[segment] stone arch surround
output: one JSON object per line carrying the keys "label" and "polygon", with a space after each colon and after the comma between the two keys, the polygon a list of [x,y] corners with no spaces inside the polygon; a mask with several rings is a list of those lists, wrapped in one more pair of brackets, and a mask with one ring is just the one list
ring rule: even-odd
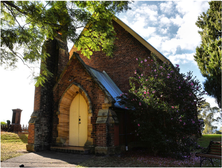
{"label": "stone arch surround", "polygon": [[92,114],[92,104],[90,99],[87,93],[80,84],[74,82],[69,86],[63,94],[59,102],[58,111],[58,123],[57,128],[58,132],[58,136],[56,139],[56,144],[59,145],[69,145],[69,114],[70,106],[73,100],[78,93],[80,93],[83,97],[85,100],[87,104],[88,116],[87,125],[87,141],[85,145],[86,146],[92,146],[93,144],[93,139],[91,138],[92,128],[91,120]]}

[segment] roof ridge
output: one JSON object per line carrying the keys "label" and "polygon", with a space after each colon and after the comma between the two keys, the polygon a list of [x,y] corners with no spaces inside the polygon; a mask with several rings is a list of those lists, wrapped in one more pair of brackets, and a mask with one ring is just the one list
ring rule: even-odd
{"label": "roof ridge", "polygon": [[[85,65],[90,68],[93,69],[102,73],[102,71],[100,71],[98,69],[94,68],[86,64]],[[85,62],[84,62],[85,63]]]}

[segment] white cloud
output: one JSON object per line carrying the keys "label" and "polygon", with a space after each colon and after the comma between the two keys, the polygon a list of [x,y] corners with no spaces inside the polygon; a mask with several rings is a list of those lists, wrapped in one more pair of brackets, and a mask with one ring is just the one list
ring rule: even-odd
{"label": "white cloud", "polygon": [[173,54],[175,54],[179,45],[180,45],[180,40],[175,38],[171,38],[173,39],[166,39],[166,40],[162,42],[161,48],[162,52],[169,52]]}
{"label": "white cloud", "polygon": [[179,13],[186,15],[187,13],[191,13],[195,14],[197,13],[201,13],[201,11],[204,11],[208,9],[209,7],[209,5],[207,1],[189,1],[185,0],[183,1],[175,1],[176,6],[176,10],[177,9]]}
{"label": "white cloud", "polygon": [[134,22],[133,25],[130,25],[131,28],[141,36],[141,37],[146,38],[150,36],[156,31],[156,27],[145,27],[146,24],[145,19],[146,18],[141,18],[143,17],[139,18],[138,17],[137,21]]}
{"label": "white cloud", "polygon": [[149,44],[150,43],[154,48],[156,48],[158,51],[160,47],[161,48],[163,41],[166,41],[164,40],[168,39],[168,37],[158,36],[160,35],[153,34],[152,37],[151,37],[147,40]]}
{"label": "white cloud", "polygon": [[143,38],[147,38],[154,34],[155,33],[157,28],[150,24],[150,23],[154,24],[158,19],[158,7],[155,5],[148,5],[145,3],[140,6],[134,5],[131,6],[132,10],[128,10],[124,16],[120,17],[120,19]]}
{"label": "white cloud", "polygon": [[194,53],[190,54],[182,54],[172,55],[167,58],[174,64],[179,64],[192,63],[196,65],[196,62],[194,60],[194,56],[193,58]]}
{"label": "white cloud", "polygon": [[135,20],[142,17],[147,19],[151,21],[157,21],[158,15],[158,7],[155,5],[150,5],[144,4],[141,6],[136,6],[136,5],[131,7],[132,9],[133,10],[129,10],[126,12],[127,18],[129,18]]}
{"label": "white cloud", "polygon": [[169,26],[171,22],[171,20],[164,15],[162,15],[158,17],[159,23],[161,25],[165,25]]}
{"label": "white cloud", "polygon": [[179,26],[181,26],[182,25],[184,21],[183,18],[181,18],[177,13],[175,18],[170,18],[171,22],[176,25]]}
{"label": "white cloud", "polygon": [[166,40],[162,42],[161,48],[162,52],[171,52],[173,55],[176,54],[177,48],[179,47],[183,50],[195,50],[195,49],[199,44],[201,39],[200,38],[199,34],[198,34],[194,32],[188,28],[184,27],[179,28],[179,29],[175,38],[167,39]]}
{"label": "white cloud", "polygon": [[179,39],[180,43],[181,50],[182,49],[193,50],[195,50],[196,47],[200,44],[201,38],[199,34],[198,33],[198,28],[193,24],[187,25],[189,24],[184,24],[186,25],[181,26],[178,31],[176,37],[177,38]]}
{"label": "white cloud", "polygon": [[165,3],[161,3],[160,6],[160,10],[165,13],[170,13],[168,14],[172,13],[173,2],[171,1],[169,1]]}
{"label": "white cloud", "polygon": [[[173,54],[177,53],[176,52],[178,47],[179,47],[183,50],[195,50],[195,48],[199,45],[201,41],[201,37],[198,33],[198,28],[195,24],[195,23],[202,12],[207,10],[209,6],[207,2],[203,2],[197,1],[199,2],[189,1],[175,1],[174,3],[176,4],[176,8],[180,14],[181,15],[177,14],[176,15],[175,17],[168,18],[164,15],[159,16],[160,23],[159,21],[158,25],[168,25],[168,26],[172,23],[177,26],[179,26],[178,30],[175,37],[162,42],[162,44],[160,50],[162,50],[162,52],[170,52]],[[162,3],[162,8],[160,4],[160,6],[163,10],[163,5]]]}
{"label": "white cloud", "polygon": [[208,96],[204,96],[204,97],[206,100],[206,102],[210,103],[211,108],[214,107],[218,107],[218,104],[216,103],[216,99],[212,97]]}
{"label": "white cloud", "polygon": [[166,34],[169,29],[169,26],[168,28],[164,28],[166,29],[162,28],[161,27],[160,31],[162,34]]}
{"label": "white cloud", "polygon": [[194,50],[199,44],[201,40],[200,36],[198,33],[198,28],[195,24],[199,15],[200,15],[205,7],[205,3],[201,2],[197,2],[189,1],[185,3],[182,1],[178,2],[177,3],[177,9],[179,9],[178,11],[182,13],[185,13],[183,17],[183,21],[179,29],[178,29],[176,38],[181,39],[181,42],[183,43],[180,43],[181,49],[185,49]]}
{"label": "white cloud", "polygon": [[125,16],[120,18],[125,24],[129,26],[128,18]]}
{"label": "white cloud", "polygon": [[[155,9],[156,6],[152,6],[150,10],[150,8],[146,11],[144,6],[140,7],[134,11],[128,13],[127,11],[127,16],[122,17],[121,20],[131,28],[142,37],[145,38],[147,38],[151,36],[156,31],[156,27],[147,26],[148,21],[147,21],[148,19],[157,20],[155,15],[157,14],[156,12],[151,10],[152,9]],[[151,12],[151,15],[145,15],[146,12]],[[146,7],[151,7],[146,5],[145,5]],[[131,17],[128,16],[131,15]]]}

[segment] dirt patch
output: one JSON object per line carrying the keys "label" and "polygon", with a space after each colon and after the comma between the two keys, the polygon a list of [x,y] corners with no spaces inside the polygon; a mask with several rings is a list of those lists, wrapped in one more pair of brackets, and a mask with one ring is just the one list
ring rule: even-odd
{"label": "dirt patch", "polygon": [[[193,153],[192,154],[190,158],[187,158],[183,160],[178,160],[173,158],[167,157],[154,156],[150,154],[144,150],[139,150],[135,151],[131,151],[122,155],[112,156],[95,156],[88,160],[80,164],[79,165],[79,166],[90,167],[199,167],[200,162],[199,158],[195,156],[195,152]],[[220,166],[220,161],[215,159],[213,163],[217,166]],[[208,162],[204,163],[204,166],[213,166],[209,163],[211,162]]]}

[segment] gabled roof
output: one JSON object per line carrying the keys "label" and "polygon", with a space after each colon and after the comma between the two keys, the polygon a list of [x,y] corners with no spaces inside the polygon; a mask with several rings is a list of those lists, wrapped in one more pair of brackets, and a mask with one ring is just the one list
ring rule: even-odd
{"label": "gabled roof", "polygon": [[[74,52],[66,67],[63,72],[60,76],[59,80],[56,85],[58,84],[64,75],[66,71],[66,70],[70,64],[73,60],[74,58],[78,58],[77,59],[86,71],[99,86],[104,93],[108,96],[109,100],[111,100],[112,103],[114,103],[114,107],[121,108],[125,108],[119,104],[117,100],[117,96],[119,96],[123,93],[109,76],[105,71],[102,72],[95,69],[85,64],[83,60],[80,58],[78,53]],[[54,89],[56,87],[55,85]]]}
{"label": "gabled roof", "polygon": [[124,108],[123,106],[118,103],[117,96],[119,96],[123,93],[114,82],[105,71],[102,72],[97,70],[93,68],[88,66],[90,71],[92,72],[95,78],[97,78],[97,79],[106,89],[111,95],[113,99],[115,99],[116,102],[114,103],[114,107],[120,108]]}
{"label": "gabled roof", "polygon": [[97,78],[100,82],[107,90],[112,96],[113,98],[119,96],[121,93],[122,95],[122,92],[113,81],[105,71],[102,72],[97,70],[93,68],[88,66],[90,70],[93,74],[95,78]]}

